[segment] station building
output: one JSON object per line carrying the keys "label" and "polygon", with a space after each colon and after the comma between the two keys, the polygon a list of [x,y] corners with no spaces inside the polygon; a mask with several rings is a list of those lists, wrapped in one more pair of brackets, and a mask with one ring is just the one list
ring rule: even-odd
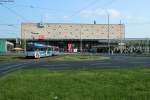
{"label": "station building", "polygon": [[76,52],[80,51],[85,52],[95,51],[100,52],[108,52],[108,48],[113,49],[119,46],[125,38],[125,25],[123,24],[82,24],[62,23],[22,23],[21,26],[21,39],[27,43],[28,42],[36,42],[43,43],[48,45],[57,46],[60,48],[60,51],[67,52]]}

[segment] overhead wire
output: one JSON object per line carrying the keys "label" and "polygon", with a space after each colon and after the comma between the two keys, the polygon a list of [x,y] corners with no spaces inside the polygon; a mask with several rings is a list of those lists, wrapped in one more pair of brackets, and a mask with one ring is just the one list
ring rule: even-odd
{"label": "overhead wire", "polygon": [[26,18],[14,10],[2,4],[1,5],[1,6],[9,11],[14,14],[18,17],[22,19],[24,21],[28,21]]}
{"label": "overhead wire", "polygon": [[[74,11],[74,15],[73,13],[70,17],[73,17],[79,14],[83,11],[87,9],[88,8],[89,8],[101,0],[95,0],[86,6],[75,12]],[[105,8],[107,7],[117,1],[118,0],[112,0],[103,5],[103,7],[96,6],[103,9],[107,9]]]}
{"label": "overhead wire", "polygon": [[92,5],[93,5],[97,2],[101,0],[95,0],[93,1],[86,6],[76,11],[71,15],[68,17],[72,17],[79,14],[80,13],[84,10],[88,8]]}
{"label": "overhead wire", "polygon": [[53,12],[53,13],[55,12],[58,13],[56,12],[63,13],[65,12],[62,12],[62,9],[53,9],[45,7],[41,7],[33,5],[29,5],[21,4],[12,4],[9,6],[18,7],[28,8],[35,9],[39,9],[44,11]]}

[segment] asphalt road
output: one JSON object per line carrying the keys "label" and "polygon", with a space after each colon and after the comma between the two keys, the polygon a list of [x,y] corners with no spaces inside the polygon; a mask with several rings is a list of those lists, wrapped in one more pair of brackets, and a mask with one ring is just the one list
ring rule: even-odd
{"label": "asphalt road", "polygon": [[107,69],[122,68],[139,67],[146,67],[150,68],[150,57],[142,57],[126,56],[122,56],[116,55],[118,56],[110,56],[111,58],[111,60],[101,61],[69,61],[61,62],[63,61],[50,61],[46,60],[43,58],[39,60],[36,59],[36,60],[33,59],[25,61],[17,62],[6,62],[0,63],[0,75],[4,75],[11,72],[21,69],[29,69],[42,68],[46,68],[52,70],[56,70],[73,69]]}

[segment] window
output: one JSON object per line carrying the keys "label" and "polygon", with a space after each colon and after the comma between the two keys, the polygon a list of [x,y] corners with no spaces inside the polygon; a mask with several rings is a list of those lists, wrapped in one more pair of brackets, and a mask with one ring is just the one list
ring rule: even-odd
{"label": "window", "polygon": [[34,51],[36,49],[31,46],[28,46],[27,44],[27,51]]}

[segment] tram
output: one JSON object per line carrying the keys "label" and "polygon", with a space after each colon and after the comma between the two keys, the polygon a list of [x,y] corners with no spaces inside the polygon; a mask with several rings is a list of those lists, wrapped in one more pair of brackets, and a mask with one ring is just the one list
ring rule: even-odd
{"label": "tram", "polygon": [[26,57],[31,57],[36,58],[47,57],[57,55],[59,55],[59,52],[58,47],[46,45],[37,43],[28,43],[26,47]]}

